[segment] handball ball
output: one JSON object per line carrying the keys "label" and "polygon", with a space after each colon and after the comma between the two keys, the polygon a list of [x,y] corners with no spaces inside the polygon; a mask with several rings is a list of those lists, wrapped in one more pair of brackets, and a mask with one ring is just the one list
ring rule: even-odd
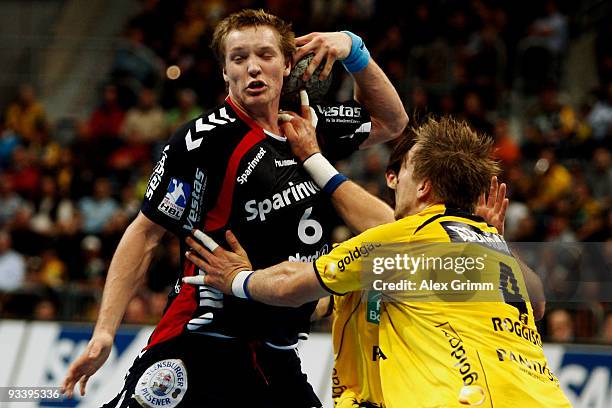
{"label": "handball ball", "polygon": [[308,54],[299,60],[292,69],[288,77],[285,78],[283,83],[282,96],[284,100],[295,98],[301,89],[306,89],[310,99],[316,101],[320,101],[329,90],[332,80],[331,71],[329,76],[324,80],[320,80],[319,76],[325,65],[325,60],[318,66],[311,77],[307,82],[302,80],[303,75],[314,56],[313,54]]}

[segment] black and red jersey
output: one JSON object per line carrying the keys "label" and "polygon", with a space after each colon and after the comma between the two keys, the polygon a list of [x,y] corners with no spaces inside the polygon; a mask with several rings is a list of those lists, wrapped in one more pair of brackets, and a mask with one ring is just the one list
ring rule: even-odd
{"label": "black and red jersey", "polygon": [[[226,102],[184,125],[170,138],[150,178],[141,210],[151,220],[180,237],[184,254],[184,238],[196,227],[206,232],[221,245],[225,245],[224,231],[231,229],[247,252],[254,269],[263,268],[286,260],[310,262],[331,250],[330,234],[336,219],[329,197],[323,194],[293,155],[285,138],[267,132],[241,111],[228,98]],[[185,331],[219,337],[237,337],[262,341],[272,347],[291,348],[296,346],[300,333],[308,333],[310,316],[316,303],[296,308],[275,307],[230,296],[205,286],[180,285],[181,276],[202,273],[183,257],[175,289],[170,295],[168,307],[152,336],[148,347],[178,335]],[[351,154],[369,135],[369,115],[352,101],[347,104],[313,105],[318,118],[317,131],[334,151],[334,157]]]}

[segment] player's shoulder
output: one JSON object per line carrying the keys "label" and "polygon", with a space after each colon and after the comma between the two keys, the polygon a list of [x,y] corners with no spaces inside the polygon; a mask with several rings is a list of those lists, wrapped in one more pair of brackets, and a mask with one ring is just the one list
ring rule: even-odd
{"label": "player's shoulder", "polygon": [[227,102],[203,112],[202,114],[179,127],[170,137],[168,144],[173,152],[179,154],[185,154],[198,153],[218,146],[224,144],[238,143],[239,141],[249,129],[248,125],[239,117]]}
{"label": "player's shoulder", "polygon": [[414,239],[444,242],[474,242],[503,241],[496,228],[487,224],[483,218],[465,211],[460,210],[453,208],[444,207],[443,210],[428,217],[423,217],[422,223],[418,225],[414,232]]}
{"label": "player's shoulder", "polygon": [[362,242],[383,243],[401,242],[406,240],[409,234],[405,227],[403,220],[398,220],[390,223],[382,224],[367,230],[360,234],[359,237]]}

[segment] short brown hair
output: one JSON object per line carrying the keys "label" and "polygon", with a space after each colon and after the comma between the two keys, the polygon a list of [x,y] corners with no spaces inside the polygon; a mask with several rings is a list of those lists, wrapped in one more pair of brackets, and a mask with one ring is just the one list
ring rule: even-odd
{"label": "short brown hair", "polygon": [[416,134],[413,127],[409,124],[406,125],[400,136],[392,142],[392,149],[389,158],[386,170],[390,170],[398,174],[405,157],[408,152],[416,142]]}
{"label": "short brown hair", "polygon": [[430,118],[415,130],[416,134],[416,143],[412,158],[415,180],[429,179],[431,183],[436,198],[442,200],[447,206],[473,212],[478,199],[479,195],[487,191],[491,177],[498,174],[500,170],[498,164],[491,156],[493,145],[493,139],[477,133],[466,122],[457,120],[450,117],[444,117],[439,119]]}
{"label": "short brown hair", "polygon": [[296,49],[295,44],[295,35],[291,28],[291,24],[284,21],[276,16],[266,12],[262,9],[258,10],[250,9],[245,9],[230,15],[222,20],[216,27],[213,36],[211,47],[221,66],[225,66],[225,42],[226,38],[231,31],[251,27],[268,26],[276,30],[279,35],[279,46],[284,56],[286,61],[291,59]]}

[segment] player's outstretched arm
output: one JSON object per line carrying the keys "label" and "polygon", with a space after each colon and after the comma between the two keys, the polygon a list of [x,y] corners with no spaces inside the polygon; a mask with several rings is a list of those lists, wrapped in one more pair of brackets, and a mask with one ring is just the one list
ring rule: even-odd
{"label": "player's outstretched arm", "polygon": [[355,234],[359,234],[369,229],[377,226],[395,221],[393,210],[381,199],[371,194],[362,187],[351,180],[347,180],[338,187],[332,195],[332,203],[351,231]]}
{"label": "player's outstretched arm", "polygon": [[165,232],[164,228],[151,221],[140,212],[137,217],[127,228],[116,250],[111,262],[106,281],[98,319],[91,339],[82,355],[72,363],[62,384],[62,392],[68,396],[72,397],[76,383],[79,382],[81,395],[85,395],[85,388],[88,380],[104,363],[108,357],[112,348],[114,336],[121,322],[128,304],[134,294],[144,279],[152,257],[153,250],[157,245]]}
{"label": "player's outstretched arm", "polygon": [[318,66],[325,60],[325,65],[320,75],[321,79],[327,77],[331,71],[334,61],[340,60],[348,72],[353,76],[355,84],[355,99],[365,107],[371,115],[372,127],[369,137],[361,144],[360,148],[364,148],[396,138],[401,134],[409,120],[399,95],[387,76],[371,57],[361,38],[347,31],[342,32],[320,33],[316,32],[296,38],[296,43],[298,47],[293,60],[297,61],[309,53],[313,53],[314,57],[304,74],[304,80],[308,80]]}
{"label": "player's outstretched arm", "polygon": [[409,120],[401,100],[396,90],[388,78],[374,60],[370,60],[369,64],[361,71],[353,74],[355,81],[355,99],[363,105],[369,112],[371,116],[372,124],[370,135],[360,146],[361,149],[383,142],[392,140],[400,136],[407,125]]}
{"label": "player's outstretched arm", "polygon": [[[224,293],[233,295],[238,297],[252,299],[269,305],[296,307],[308,302],[329,296],[329,292],[322,287],[317,278],[312,263],[284,262],[271,267],[253,272],[247,254],[235,238],[227,240],[232,250],[228,251],[219,246],[211,239],[200,231],[195,230],[193,234],[197,239],[189,237],[185,240],[192,249],[186,253],[186,257],[198,267],[206,271],[206,275],[200,275],[183,278],[183,283],[213,286]],[[232,234],[228,231],[227,238]]]}
{"label": "player's outstretched arm", "polygon": [[345,178],[333,190],[325,186],[334,184],[333,178],[341,176],[321,154],[317,141],[315,130],[310,120],[311,114],[306,93],[302,91],[300,95],[302,100],[301,117],[291,111],[280,116],[282,129],[289,142],[295,156],[303,163],[305,168],[320,188],[331,195],[332,203],[337,212],[350,229],[357,234],[376,226],[394,221],[393,211],[385,202],[371,194],[355,183]]}

